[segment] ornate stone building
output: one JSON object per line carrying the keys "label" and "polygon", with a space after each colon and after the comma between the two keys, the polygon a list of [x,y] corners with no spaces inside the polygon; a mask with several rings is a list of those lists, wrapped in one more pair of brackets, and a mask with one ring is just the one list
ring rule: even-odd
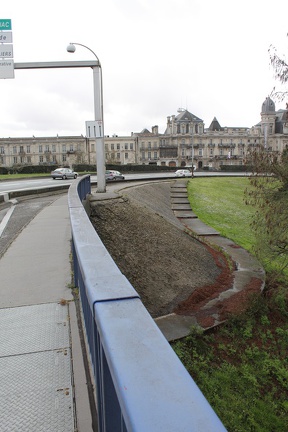
{"label": "ornate stone building", "polygon": [[[105,145],[106,163],[123,165],[130,164],[155,164],[165,166],[190,166],[194,165],[199,169],[206,167],[213,169],[219,169],[221,165],[241,165],[245,164],[247,152],[252,147],[262,146],[271,152],[282,152],[288,145],[288,108],[276,111],[274,102],[268,96],[262,105],[260,122],[251,128],[245,127],[222,127],[215,117],[206,129],[204,123],[200,118],[184,109],[179,109],[178,114],[167,117],[166,130],[161,135],[157,126],[153,126],[150,131],[146,129],[138,133],[131,133],[131,136],[105,136]],[[57,166],[65,165],[86,164],[96,165],[96,150],[95,141],[82,136],[62,137],[34,138],[0,138],[0,166],[10,167],[22,165],[39,165],[43,164]]]}
{"label": "ornate stone building", "polygon": [[146,129],[135,135],[139,158],[138,163],[155,163],[159,165],[180,166],[190,166],[194,165],[199,169],[206,167],[217,169],[222,165],[240,165],[245,164],[247,152],[251,147],[264,146],[269,151],[282,152],[288,145],[288,109],[275,112],[275,104],[268,96],[262,105],[261,116],[261,121],[253,127],[222,127],[214,116],[209,128],[205,128],[203,120],[184,109],[179,109],[177,116],[173,115],[167,118],[167,125],[164,134],[158,134],[158,126],[152,127],[152,133]]}

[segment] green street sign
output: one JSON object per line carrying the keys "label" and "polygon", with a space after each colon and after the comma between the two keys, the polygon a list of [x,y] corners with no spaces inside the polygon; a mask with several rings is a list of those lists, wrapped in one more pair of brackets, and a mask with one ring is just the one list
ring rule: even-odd
{"label": "green street sign", "polygon": [[12,19],[0,19],[0,31],[5,30],[10,30],[12,29],[11,20]]}

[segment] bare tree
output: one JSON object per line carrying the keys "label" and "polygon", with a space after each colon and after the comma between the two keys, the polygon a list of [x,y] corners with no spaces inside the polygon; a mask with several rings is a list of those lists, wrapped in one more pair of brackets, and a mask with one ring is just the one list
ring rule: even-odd
{"label": "bare tree", "polygon": [[246,200],[247,204],[253,205],[256,209],[252,224],[256,239],[254,250],[256,255],[265,266],[270,276],[277,279],[284,274],[288,272],[288,170],[288,149],[284,150],[282,154],[269,153],[264,147],[253,151],[250,155],[250,161],[253,167],[253,172],[250,178],[250,183],[251,187],[246,190]]}
{"label": "bare tree", "polygon": [[[288,95],[288,90],[287,86],[288,78],[288,65],[285,56],[279,56],[276,48],[272,44],[267,52],[269,52],[270,62],[274,70],[275,79],[281,83],[285,88],[282,90],[278,90],[274,86],[271,96],[276,98],[282,102]],[[288,104],[285,105],[288,107]],[[288,32],[287,35],[288,37]]]}

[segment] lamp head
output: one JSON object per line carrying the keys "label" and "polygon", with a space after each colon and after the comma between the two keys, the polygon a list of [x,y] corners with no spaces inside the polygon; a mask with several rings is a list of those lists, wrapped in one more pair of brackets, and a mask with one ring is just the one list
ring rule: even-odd
{"label": "lamp head", "polygon": [[70,43],[67,47],[67,52],[72,53],[74,53],[76,50],[76,48],[74,44]]}

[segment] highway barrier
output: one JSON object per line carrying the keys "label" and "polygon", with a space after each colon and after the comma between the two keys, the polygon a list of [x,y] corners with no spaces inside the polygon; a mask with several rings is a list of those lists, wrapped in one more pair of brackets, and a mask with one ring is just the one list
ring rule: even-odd
{"label": "highway barrier", "polygon": [[225,432],[225,428],[163,335],[142,303],[137,292],[121,272],[106,249],[91,223],[82,203],[91,192],[90,175],[75,180],[69,189],[68,200],[71,224],[74,277],[75,286],[79,288],[86,338],[88,344],[96,391],[96,405],[98,416],[98,427],[100,432],[205,432]]}

